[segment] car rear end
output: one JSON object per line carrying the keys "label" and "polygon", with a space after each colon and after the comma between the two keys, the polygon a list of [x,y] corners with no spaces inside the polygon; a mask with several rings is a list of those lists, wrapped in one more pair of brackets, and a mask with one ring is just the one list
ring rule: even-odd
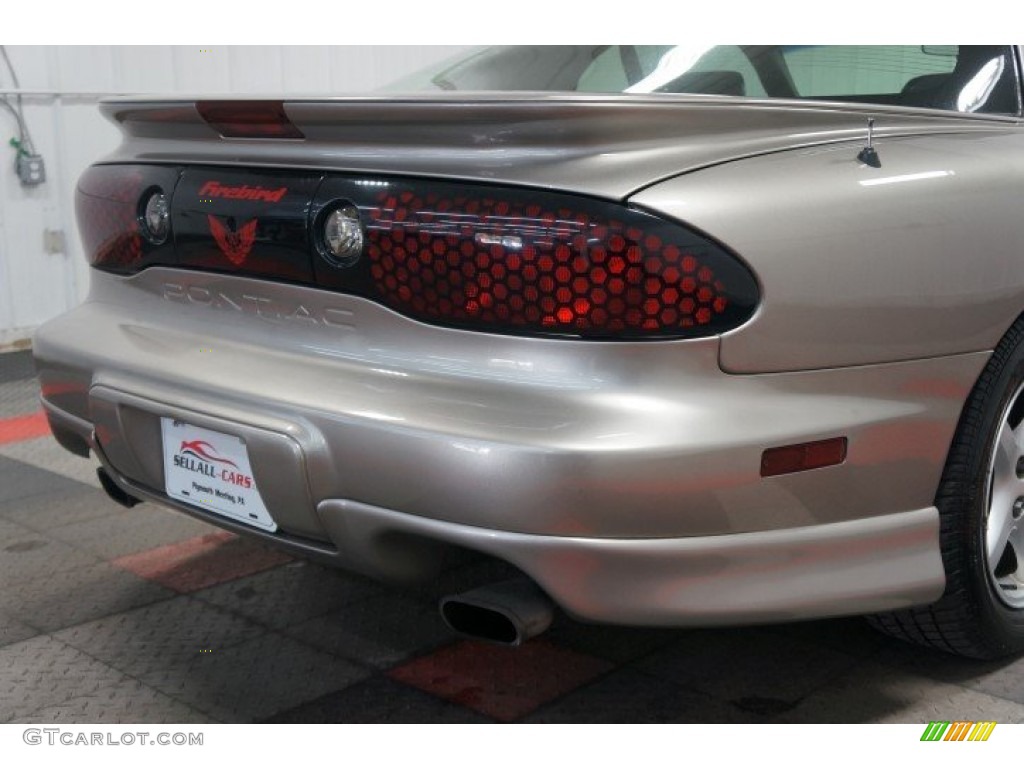
{"label": "car rear end", "polygon": [[[743,253],[672,214],[643,205],[643,190],[671,176],[778,148],[777,114],[702,104],[525,97],[469,104],[441,97],[402,104],[379,101],[122,102],[105,107],[127,134],[118,153],[84,173],[76,195],[80,231],[93,271],[87,302],[40,329],[34,342],[45,407],[56,436],[69,450],[98,457],[106,483],[123,498],[150,500],[321,560],[387,579],[422,579],[437,571],[448,549],[470,549],[514,564],[573,616],[592,620],[667,625],[748,622],[893,609],[938,598],[944,581],[932,495],[957,414],[985,355],[744,376],[723,372],[720,339],[740,333],[770,298]],[[791,119],[845,138],[859,116],[809,109]],[[712,150],[705,138],[744,115],[747,127]],[[688,128],[692,134],[654,153],[653,139]],[[891,450],[894,435],[904,444],[933,446],[907,455]],[[516,125],[504,137],[481,125]]]}

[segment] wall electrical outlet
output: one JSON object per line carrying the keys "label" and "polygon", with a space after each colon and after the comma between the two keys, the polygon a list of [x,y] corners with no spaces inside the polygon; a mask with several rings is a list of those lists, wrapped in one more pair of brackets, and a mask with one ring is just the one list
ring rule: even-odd
{"label": "wall electrical outlet", "polygon": [[35,186],[41,184],[45,181],[45,167],[42,155],[30,154],[26,154],[19,152],[16,162],[17,173],[23,186]]}

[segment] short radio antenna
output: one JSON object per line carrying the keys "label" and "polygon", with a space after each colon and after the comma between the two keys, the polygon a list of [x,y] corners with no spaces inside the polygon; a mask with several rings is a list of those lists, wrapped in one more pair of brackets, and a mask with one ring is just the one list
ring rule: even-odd
{"label": "short radio antenna", "polygon": [[881,160],[873,145],[873,140],[874,118],[868,118],[867,123],[867,143],[857,155],[857,159],[864,164],[874,168],[881,168]]}

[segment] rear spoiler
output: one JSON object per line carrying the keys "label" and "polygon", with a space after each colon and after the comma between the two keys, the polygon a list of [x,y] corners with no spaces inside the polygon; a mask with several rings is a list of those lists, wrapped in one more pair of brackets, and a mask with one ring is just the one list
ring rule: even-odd
{"label": "rear spoiler", "polygon": [[121,129],[125,140],[108,162],[155,162],[301,168],[485,181],[566,190],[618,201],[660,180],[706,167],[771,152],[864,138],[867,117],[877,117],[877,137],[991,129],[991,121],[975,121],[956,115],[902,108],[689,95],[593,95],[550,93],[439,95],[274,99],[119,99],[102,102],[101,111]]}

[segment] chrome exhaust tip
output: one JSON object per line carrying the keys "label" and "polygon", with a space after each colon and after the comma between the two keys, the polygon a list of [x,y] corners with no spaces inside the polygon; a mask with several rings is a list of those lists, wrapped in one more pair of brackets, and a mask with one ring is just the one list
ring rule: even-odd
{"label": "chrome exhaust tip", "polygon": [[447,625],[456,632],[471,638],[514,647],[546,631],[552,623],[554,612],[552,603],[538,586],[530,580],[522,578],[485,586],[457,595],[443,597],[440,602],[440,612]]}

